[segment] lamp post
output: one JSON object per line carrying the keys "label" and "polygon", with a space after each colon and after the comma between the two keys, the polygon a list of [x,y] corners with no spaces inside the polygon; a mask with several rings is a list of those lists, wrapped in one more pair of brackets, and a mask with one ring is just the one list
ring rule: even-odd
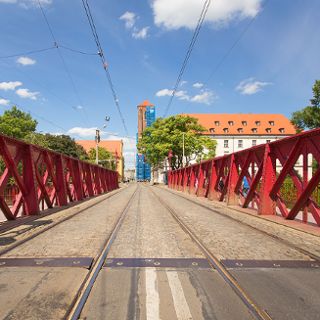
{"label": "lamp post", "polygon": [[[97,129],[96,130],[95,140],[96,144],[96,157],[95,162],[98,166],[99,162],[99,143],[101,139],[100,136],[100,130],[99,128]],[[109,116],[106,116],[104,120],[105,120],[106,123],[103,125],[103,129],[105,129],[107,126],[107,122],[111,121]]]}
{"label": "lamp post", "polygon": [[185,164],[185,132],[182,132],[183,147],[183,152],[182,165],[184,168]]}

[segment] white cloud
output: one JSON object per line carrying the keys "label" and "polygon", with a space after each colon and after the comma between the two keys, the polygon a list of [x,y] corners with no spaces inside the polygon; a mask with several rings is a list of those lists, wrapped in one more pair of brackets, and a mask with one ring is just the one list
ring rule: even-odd
{"label": "white cloud", "polygon": [[[0,3],[13,4],[17,4],[21,7],[25,9],[28,9],[34,7],[38,7],[38,0],[0,0]],[[52,2],[52,0],[40,0],[41,5],[44,6],[50,5]]]}
{"label": "white cloud", "polygon": [[180,82],[180,87],[185,86],[183,85],[187,84],[187,81],[184,80]]}
{"label": "white cloud", "polygon": [[14,90],[18,87],[22,85],[22,82],[18,81],[11,81],[9,82],[0,82],[0,90],[4,90],[5,91],[10,90]]}
{"label": "white cloud", "polygon": [[[213,91],[209,90],[202,90],[202,92],[201,93],[194,96],[192,96],[188,95],[187,91],[181,90],[180,91],[176,91],[175,95],[179,100],[183,100],[191,102],[199,103],[203,103],[209,105],[213,102],[216,97]],[[156,92],[156,96],[158,97],[171,96],[173,91],[168,89],[163,89]]]}
{"label": "white cloud", "polygon": [[[194,0],[153,0],[152,6],[154,17],[154,21],[157,26],[162,26],[168,29],[176,29],[183,28],[194,29],[196,25],[203,6],[204,1]],[[233,20],[241,20],[249,17],[253,17],[257,15],[261,9],[262,0],[213,0],[207,12],[206,21],[216,26],[226,25]]]}
{"label": "white cloud", "polygon": [[205,85],[202,83],[196,82],[198,83],[194,83],[193,86],[195,88],[201,88]]}
{"label": "white cloud", "polygon": [[[183,100],[189,100],[190,98],[187,94],[187,92],[183,90],[179,90],[181,91],[176,91],[175,95],[178,99]],[[156,92],[156,96],[158,97],[171,96],[173,92],[173,90],[165,89],[163,89]]]}
{"label": "white cloud", "polygon": [[87,137],[91,137],[93,139],[92,137],[94,137],[96,133],[96,127],[87,128],[79,127],[74,127],[67,131],[68,134],[77,136],[82,138]]}
{"label": "white cloud", "polygon": [[8,106],[10,102],[10,101],[6,99],[0,98],[0,105],[4,106]]}
{"label": "white cloud", "polygon": [[136,18],[137,18],[135,14],[135,13],[127,11],[128,12],[126,12],[118,19],[125,21],[125,25],[127,29],[131,29],[135,24]]}
{"label": "white cloud", "polygon": [[148,34],[149,27],[145,27],[139,30],[136,27],[132,33],[132,37],[136,39],[143,39],[147,38]]}
{"label": "white cloud", "polygon": [[194,96],[190,99],[191,102],[207,104],[208,105],[212,104],[215,98],[215,94],[211,91],[207,90],[199,94]]}
{"label": "white cloud", "polygon": [[28,65],[34,65],[36,62],[36,60],[34,60],[28,57],[20,57],[17,59],[17,63],[18,63],[25,66]]}
{"label": "white cloud", "polygon": [[237,91],[244,95],[251,95],[256,93],[262,90],[264,86],[270,85],[273,83],[267,82],[257,81],[253,78],[249,78],[240,82],[236,88]]}
{"label": "white cloud", "polygon": [[75,110],[82,110],[83,108],[83,106],[79,105],[71,107]]}
{"label": "white cloud", "polygon": [[37,100],[37,96],[41,93],[37,92],[33,92],[29,91],[30,90],[25,88],[21,88],[17,90],[16,89],[16,94],[22,98],[28,98],[32,100]]}

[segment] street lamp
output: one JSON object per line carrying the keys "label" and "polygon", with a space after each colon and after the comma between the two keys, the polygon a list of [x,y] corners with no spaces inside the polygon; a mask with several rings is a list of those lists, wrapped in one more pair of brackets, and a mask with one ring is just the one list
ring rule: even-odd
{"label": "street lamp", "polygon": [[[101,139],[100,136],[100,129],[98,129],[100,128],[96,129],[95,141],[96,143],[96,157],[95,162],[98,166],[99,162],[99,154],[98,149],[99,151],[98,147],[99,149],[99,143]],[[106,123],[103,125],[103,129],[107,127],[107,122],[111,121],[110,120],[110,118],[111,117],[107,116],[105,118]]]}

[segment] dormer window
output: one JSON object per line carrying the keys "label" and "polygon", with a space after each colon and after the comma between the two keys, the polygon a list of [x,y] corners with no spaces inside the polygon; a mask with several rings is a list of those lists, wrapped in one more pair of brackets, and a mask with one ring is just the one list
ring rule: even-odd
{"label": "dormer window", "polygon": [[279,128],[280,133],[285,133],[285,129],[283,128]]}
{"label": "dormer window", "polygon": [[239,128],[237,129],[238,133],[243,133],[243,128]]}
{"label": "dormer window", "polygon": [[220,122],[218,121],[216,121],[214,122],[215,126],[219,126],[220,124]]}
{"label": "dormer window", "polygon": [[269,121],[269,125],[272,126],[274,126],[275,122],[274,124],[274,121]]}
{"label": "dormer window", "polygon": [[247,126],[247,121],[242,121],[242,125],[245,126]]}
{"label": "dormer window", "polygon": [[261,125],[261,121],[255,121],[256,126],[260,126]]}
{"label": "dormer window", "polygon": [[229,129],[227,128],[223,128],[224,133],[228,133],[229,131]]}
{"label": "dormer window", "polygon": [[213,128],[211,128],[209,129],[210,133],[215,133],[215,129]]}
{"label": "dormer window", "polygon": [[253,128],[250,130],[254,133],[257,133],[257,128]]}
{"label": "dormer window", "polygon": [[235,125],[234,124],[234,122],[232,121],[228,121],[228,125],[231,126]]}
{"label": "dormer window", "polygon": [[266,132],[269,133],[271,133],[271,128],[266,128]]}

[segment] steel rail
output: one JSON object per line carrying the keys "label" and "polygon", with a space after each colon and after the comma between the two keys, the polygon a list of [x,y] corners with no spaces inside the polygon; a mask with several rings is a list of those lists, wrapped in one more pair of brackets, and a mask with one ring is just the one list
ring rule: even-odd
{"label": "steel rail", "polygon": [[[237,222],[254,230],[273,239],[274,240],[276,240],[301,253],[316,261],[316,262],[320,262],[320,256],[316,255],[313,253],[299,247],[288,241],[266,231],[260,229],[251,225],[248,223],[244,222],[226,214],[224,214],[210,207],[205,204],[202,204],[181,194],[177,193],[174,192],[168,189],[161,188],[161,189],[186,200],[201,207],[233,221]],[[241,211],[240,211],[236,208],[232,208],[228,207],[227,209],[232,210],[246,214],[248,214]],[[288,227],[296,231],[300,230],[294,229],[296,228]],[[268,222],[270,222],[275,223],[275,222],[268,220]]]}
{"label": "steel rail", "polygon": [[[85,211],[94,207],[104,201],[109,199],[115,195],[126,189],[117,189],[109,192],[114,192],[108,196],[89,206],[74,213],[69,215],[54,223],[29,236],[29,237],[23,239],[15,243],[7,248],[0,251],[0,257],[5,254],[9,252],[23,244],[33,239],[51,229],[62,223],[71,219],[77,215]],[[42,216],[36,217],[36,219],[28,220],[25,222],[34,221],[44,217],[52,215],[61,211],[64,210],[68,209],[68,207],[64,208],[61,209],[61,210],[48,214]],[[23,225],[23,222],[16,225],[12,228],[8,230],[8,228],[5,232],[9,232],[13,230],[13,229],[22,225]],[[101,195],[97,195],[97,197],[104,195],[102,193]],[[93,199],[95,198],[90,198],[87,200]],[[75,204],[79,206],[80,203]],[[1,237],[1,232],[0,234],[0,239]]]}
{"label": "steel rail", "polygon": [[234,291],[237,295],[242,301],[254,317],[259,320],[271,320],[271,317],[267,314],[265,310],[261,309],[253,300],[246,291],[242,288],[238,282],[232,275],[223,265],[219,260],[202,242],[192,231],[178,216],[175,210],[166,203],[149,187],[152,193],[155,197],[160,203],[172,216],[181,228],[199,248],[202,251],[212,268],[216,270],[225,281]]}
{"label": "steel rail", "polygon": [[140,192],[140,188],[138,184],[135,190],[122,211],[111,232],[102,248],[90,270],[80,287],[77,295],[66,314],[65,319],[72,320],[77,320],[80,316],[83,309],[92,289],[97,278],[101,270],[110,251],[112,245],[124,220],[131,205],[138,191]]}

